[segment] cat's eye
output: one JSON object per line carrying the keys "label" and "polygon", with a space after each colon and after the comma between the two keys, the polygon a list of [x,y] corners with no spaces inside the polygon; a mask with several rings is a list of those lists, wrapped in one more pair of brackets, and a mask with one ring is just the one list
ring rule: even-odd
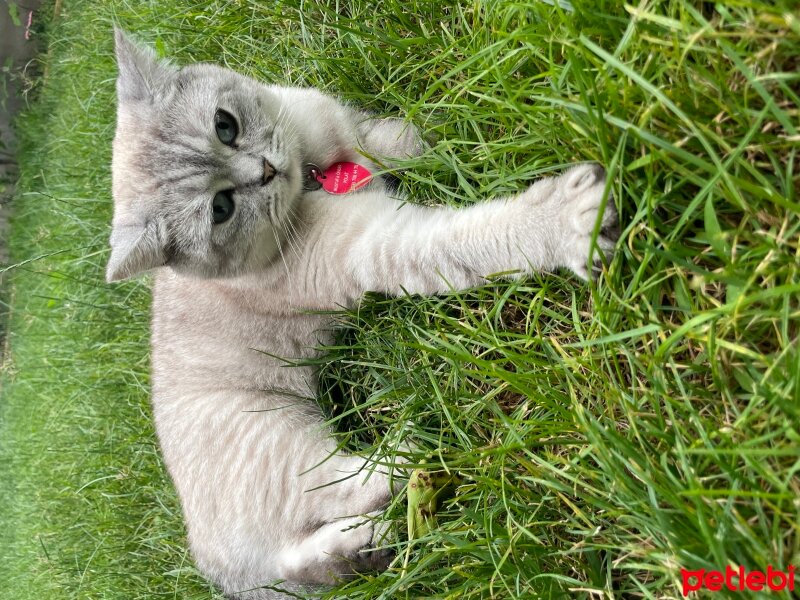
{"label": "cat's eye", "polygon": [[216,133],[220,141],[224,144],[229,146],[233,145],[238,135],[238,126],[234,117],[229,113],[221,109],[218,109],[215,114],[214,120]]}
{"label": "cat's eye", "polygon": [[224,190],[217,193],[214,197],[212,204],[213,224],[219,224],[224,223],[230,219],[234,212],[235,206],[232,196],[234,190]]}

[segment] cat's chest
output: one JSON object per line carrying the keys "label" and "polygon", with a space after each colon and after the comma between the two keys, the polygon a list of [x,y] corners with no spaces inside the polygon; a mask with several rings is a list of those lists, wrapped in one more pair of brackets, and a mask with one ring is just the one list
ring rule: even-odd
{"label": "cat's chest", "polygon": [[152,338],[152,355],[154,384],[166,382],[188,386],[203,385],[240,388],[286,387],[305,392],[314,385],[314,372],[310,367],[288,366],[316,356],[320,346],[329,342],[325,316],[299,313],[287,314],[268,293],[260,294],[209,286],[207,282],[185,279],[165,273],[157,277],[153,305]]}

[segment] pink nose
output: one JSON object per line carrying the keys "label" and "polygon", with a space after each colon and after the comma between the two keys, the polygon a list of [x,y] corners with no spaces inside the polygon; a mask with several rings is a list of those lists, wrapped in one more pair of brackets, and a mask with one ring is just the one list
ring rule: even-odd
{"label": "pink nose", "polygon": [[276,172],[274,167],[264,158],[263,161],[263,172],[262,185],[266,185],[272,180]]}

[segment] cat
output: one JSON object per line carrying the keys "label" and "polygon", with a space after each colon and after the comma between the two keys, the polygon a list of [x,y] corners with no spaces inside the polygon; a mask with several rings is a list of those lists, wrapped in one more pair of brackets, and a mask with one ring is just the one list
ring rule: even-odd
{"label": "cat", "polygon": [[210,63],[177,68],[116,30],[118,112],[112,164],[114,212],[106,277],[110,283],[154,269],[152,332],[152,401],[155,425],[164,460],[179,496],[196,566],[229,597],[254,600],[279,594],[264,586],[277,581],[286,590],[328,584],[359,571],[386,568],[392,554],[381,549],[375,518],[393,497],[389,474],[370,461],[338,450],[313,399],[317,387],[316,372],[309,366],[286,368],[283,359],[311,359],[330,338],[327,317],[317,311],[353,306],[367,290],[391,295],[434,294],[480,285],[489,274],[569,268],[585,280],[593,274],[591,236],[598,218],[602,228],[596,243],[607,258],[614,252],[616,212],[610,201],[602,214],[606,172],[597,164],[580,164],[555,177],[541,179],[514,197],[490,200],[462,209],[410,205],[392,197],[379,176],[357,191],[335,197],[316,187],[321,172],[338,163],[356,163],[374,172],[378,167],[364,155],[396,159],[421,155],[424,145],[417,130],[400,119],[375,119],[317,90],[267,85]]}

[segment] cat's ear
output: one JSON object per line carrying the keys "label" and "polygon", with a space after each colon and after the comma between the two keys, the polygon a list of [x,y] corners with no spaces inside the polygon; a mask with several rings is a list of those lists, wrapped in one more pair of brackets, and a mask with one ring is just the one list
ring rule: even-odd
{"label": "cat's ear", "polygon": [[167,62],[158,58],[154,50],[148,47],[137,44],[121,29],[115,27],[115,39],[116,55],[119,73],[117,81],[117,93],[120,101],[144,101],[152,99],[157,92],[177,70]]}
{"label": "cat's ear", "polygon": [[110,240],[111,252],[106,271],[106,280],[111,282],[130,278],[140,273],[165,264],[166,258],[163,247],[159,239],[157,227],[154,221],[144,225],[117,225],[113,228]]}

